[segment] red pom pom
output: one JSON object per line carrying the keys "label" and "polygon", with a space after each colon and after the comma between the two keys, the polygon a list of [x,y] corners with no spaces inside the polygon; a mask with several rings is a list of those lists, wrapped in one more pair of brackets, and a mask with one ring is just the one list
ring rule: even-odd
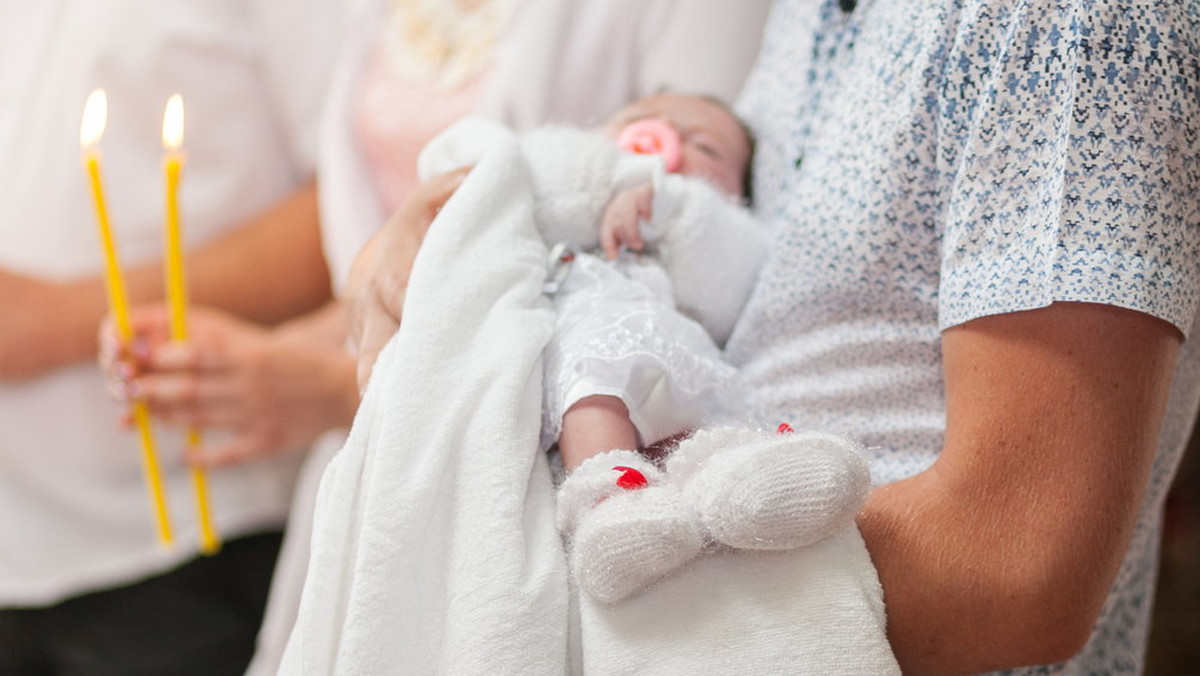
{"label": "red pom pom", "polygon": [[626,490],[636,490],[648,486],[648,481],[642,472],[636,469],[624,466],[614,466],[613,470],[622,472],[621,476],[617,478],[616,483],[617,486]]}
{"label": "red pom pom", "polygon": [[780,423],[775,432],[780,435],[795,433],[795,429],[791,425],[786,422],[782,422],[784,423]]}

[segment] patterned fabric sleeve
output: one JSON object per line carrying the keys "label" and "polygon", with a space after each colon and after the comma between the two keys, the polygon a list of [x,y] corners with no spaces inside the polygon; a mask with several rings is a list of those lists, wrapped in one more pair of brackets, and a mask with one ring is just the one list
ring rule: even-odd
{"label": "patterned fabric sleeve", "polygon": [[938,164],[947,198],[939,313],[942,328],[985,315],[1042,307],[1056,301],[1096,302],[1135,309],[1169,321],[1186,334],[1196,313],[1200,284],[1200,5],[1194,1],[1032,0],[1028,2],[966,1],[948,43],[942,87],[934,102],[940,135]]}

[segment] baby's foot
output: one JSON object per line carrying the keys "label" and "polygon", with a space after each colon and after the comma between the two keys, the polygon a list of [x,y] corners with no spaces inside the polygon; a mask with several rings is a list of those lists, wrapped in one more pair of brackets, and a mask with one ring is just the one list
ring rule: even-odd
{"label": "baby's foot", "polygon": [[694,512],[683,504],[676,487],[662,483],[662,473],[641,455],[627,451],[614,451],[588,460],[572,473],[564,483],[559,496],[559,523],[564,533],[572,537],[570,560],[573,573],[580,588],[602,603],[615,604],[630,597],[694,558],[700,553],[704,542]]}
{"label": "baby's foot", "polygon": [[580,519],[595,506],[610,497],[634,489],[663,482],[663,473],[642,454],[629,450],[613,450],[587,459],[567,476],[558,490],[556,520],[560,532],[569,537],[574,533]]}
{"label": "baby's foot", "polygon": [[726,428],[702,430],[681,444],[668,460],[667,473],[673,483],[679,485],[684,502],[696,510],[702,525],[714,541],[737,549],[784,550],[808,546],[850,525],[863,503],[870,486],[869,470],[857,444],[832,434],[809,432],[778,434]]}
{"label": "baby's foot", "polygon": [[571,554],[571,564],[580,587],[601,603],[614,604],[625,600],[694,559],[702,550],[704,541],[695,513],[682,502],[675,486],[659,484],[614,496],[598,505],[581,519],[574,536]]}

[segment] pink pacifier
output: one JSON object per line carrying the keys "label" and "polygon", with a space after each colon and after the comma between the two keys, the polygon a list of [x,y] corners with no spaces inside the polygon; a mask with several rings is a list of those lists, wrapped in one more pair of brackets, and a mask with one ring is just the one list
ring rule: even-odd
{"label": "pink pacifier", "polygon": [[617,138],[617,144],[622,150],[633,153],[657,155],[662,158],[667,172],[672,173],[678,171],[681,161],[681,140],[678,132],[672,127],[664,122],[654,119],[643,119],[631,123],[623,128]]}

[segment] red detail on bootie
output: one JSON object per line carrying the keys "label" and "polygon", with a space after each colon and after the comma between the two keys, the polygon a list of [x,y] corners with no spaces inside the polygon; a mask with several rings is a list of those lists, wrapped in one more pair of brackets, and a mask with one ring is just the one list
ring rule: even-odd
{"label": "red detail on bootie", "polygon": [[637,490],[648,486],[648,481],[642,472],[634,468],[623,466],[615,466],[611,469],[622,472],[621,476],[617,478],[616,485],[621,488],[627,490]]}
{"label": "red detail on bootie", "polygon": [[795,432],[795,430],[788,422],[784,422],[779,424],[775,432],[780,435],[791,434]]}

